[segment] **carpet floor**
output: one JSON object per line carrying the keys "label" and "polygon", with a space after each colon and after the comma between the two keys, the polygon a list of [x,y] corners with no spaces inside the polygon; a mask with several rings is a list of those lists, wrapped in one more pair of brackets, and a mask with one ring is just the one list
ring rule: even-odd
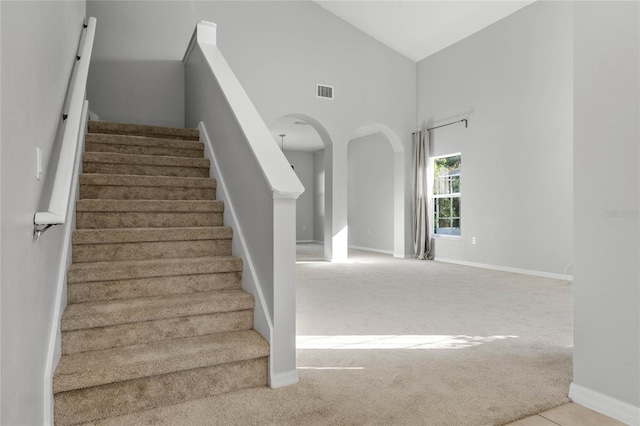
{"label": "carpet floor", "polygon": [[321,257],[321,245],[299,245],[297,271],[297,331],[299,384],[277,389],[257,388],[128,415],[96,423],[103,425],[448,425],[501,425],[565,403],[572,378],[572,285],[564,281],[436,262],[394,259],[390,256],[351,250],[349,263],[335,264],[313,260]]}

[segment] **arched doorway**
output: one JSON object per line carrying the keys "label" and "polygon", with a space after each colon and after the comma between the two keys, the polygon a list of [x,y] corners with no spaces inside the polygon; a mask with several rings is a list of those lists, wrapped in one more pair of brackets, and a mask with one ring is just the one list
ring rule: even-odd
{"label": "arched doorway", "polygon": [[331,210],[330,206],[331,194],[331,155],[325,155],[325,149],[333,144],[323,125],[313,118],[305,114],[293,113],[279,117],[269,128],[274,138],[283,151],[305,188],[305,192],[298,199],[296,205],[296,240],[299,247],[303,247],[301,254],[305,259],[318,260],[331,260],[331,244],[325,244],[325,240],[331,236]]}
{"label": "arched doorway", "polygon": [[348,153],[349,169],[349,194],[348,194],[350,241],[351,246],[392,254],[396,257],[405,258],[405,150],[397,134],[386,125],[379,123],[367,123],[354,131],[349,141]]}

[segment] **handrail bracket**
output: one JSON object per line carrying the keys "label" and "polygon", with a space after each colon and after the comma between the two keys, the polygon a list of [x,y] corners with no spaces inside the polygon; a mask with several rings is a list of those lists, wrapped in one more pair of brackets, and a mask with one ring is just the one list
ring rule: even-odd
{"label": "handrail bracket", "polygon": [[55,224],[48,224],[44,225],[40,224],[34,224],[34,227],[33,238],[36,243],[39,239],[41,235],[42,235]]}

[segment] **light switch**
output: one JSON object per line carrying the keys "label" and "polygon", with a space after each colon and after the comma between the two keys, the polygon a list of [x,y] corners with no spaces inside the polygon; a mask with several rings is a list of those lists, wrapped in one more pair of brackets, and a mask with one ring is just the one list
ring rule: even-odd
{"label": "light switch", "polygon": [[36,179],[40,181],[42,174],[42,153],[40,148],[36,146]]}

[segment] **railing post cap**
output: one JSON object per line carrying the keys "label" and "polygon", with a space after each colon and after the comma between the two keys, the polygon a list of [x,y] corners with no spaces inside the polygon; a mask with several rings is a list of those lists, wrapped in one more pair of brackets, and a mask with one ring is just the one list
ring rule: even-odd
{"label": "railing post cap", "polygon": [[217,24],[207,21],[198,21],[196,28],[197,32],[197,39],[198,43],[213,45],[217,45]]}

